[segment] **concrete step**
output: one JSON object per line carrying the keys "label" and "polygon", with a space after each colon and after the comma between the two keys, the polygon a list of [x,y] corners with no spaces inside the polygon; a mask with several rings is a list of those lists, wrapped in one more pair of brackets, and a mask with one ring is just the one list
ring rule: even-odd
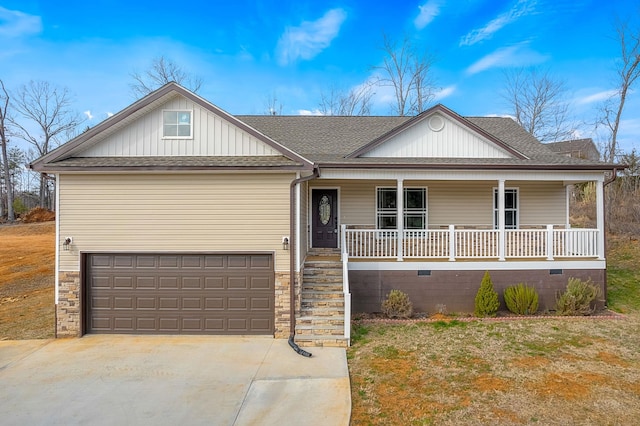
{"label": "concrete step", "polygon": [[307,316],[302,316],[296,319],[296,325],[315,326],[323,326],[327,325],[344,327],[344,316],[319,316],[309,315]]}
{"label": "concrete step", "polygon": [[305,267],[302,276],[306,277],[307,276],[321,275],[342,277],[342,268],[318,268],[314,266],[309,268]]}
{"label": "concrete step", "polygon": [[330,292],[343,293],[343,288],[342,283],[338,284],[324,283],[312,283],[310,284],[304,284],[302,288],[303,295],[308,292],[318,291],[319,292]]}
{"label": "concrete step", "polygon": [[344,318],[344,305],[340,306],[332,307],[321,307],[315,306],[302,308],[299,315],[302,317],[320,317],[324,318],[329,317]]}
{"label": "concrete step", "polygon": [[334,335],[324,335],[304,336],[300,336],[296,335],[294,340],[299,346],[304,347],[339,347],[344,348],[348,347],[348,341],[343,336],[342,338]]}
{"label": "concrete step", "polygon": [[344,298],[303,298],[301,302],[301,309],[304,311],[310,308],[340,308],[344,309]]}
{"label": "concrete step", "polygon": [[296,325],[296,336],[344,336],[344,326],[316,326]]}
{"label": "concrete step", "polygon": [[302,297],[301,299],[303,302],[315,299],[339,299],[344,300],[344,295],[342,291],[316,290],[307,290],[302,293]]}

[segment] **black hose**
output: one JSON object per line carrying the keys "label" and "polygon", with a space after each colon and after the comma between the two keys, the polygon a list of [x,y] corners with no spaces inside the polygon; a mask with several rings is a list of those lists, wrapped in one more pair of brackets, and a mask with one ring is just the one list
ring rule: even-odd
{"label": "black hose", "polygon": [[304,350],[297,345],[294,341],[294,337],[290,336],[288,340],[289,345],[293,348],[294,351],[303,356],[307,357],[311,357],[312,355],[311,353]]}

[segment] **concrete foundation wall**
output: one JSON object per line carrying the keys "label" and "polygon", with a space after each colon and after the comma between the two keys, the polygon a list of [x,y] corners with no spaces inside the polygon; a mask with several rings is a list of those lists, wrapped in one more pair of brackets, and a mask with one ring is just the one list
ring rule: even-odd
{"label": "concrete foundation wall", "polygon": [[[474,309],[474,300],[485,272],[484,270],[470,271],[430,271],[430,275],[418,275],[418,271],[383,271],[349,271],[350,288],[352,295],[352,312],[380,312],[382,302],[392,289],[399,289],[408,294],[416,312],[436,313],[438,305],[445,305],[448,313],[472,313]],[[600,307],[604,305],[605,295],[605,270],[562,270],[562,274],[551,274],[549,269],[543,270],[489,270],[494,287],[500,298],[501,310],[506,310],[503,298],[503,292],[506,287],[522,283],[535,287],[539,294],[539,311],[554,310],[556,295],[565,290],[569,278],[573,277],[585,280],[590,278],[602,291],[603,296],[599,303]]]}

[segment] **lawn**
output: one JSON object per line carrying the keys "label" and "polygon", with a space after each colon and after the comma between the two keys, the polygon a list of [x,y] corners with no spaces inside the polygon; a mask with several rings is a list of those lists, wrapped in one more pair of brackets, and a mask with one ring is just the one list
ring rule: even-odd
{"label": "lawn", "polygon": [[55,229],[54,222],[0,226],[0,340],[17,339],[50,338],[54,337],[55,320],[54,307],[54,283]]}
{"label": "lawn", "polygon": [[549,318],[506,320],[462,320],[451,318],[438,321],[389,324],[362,321],[353,323],[353,345],[347,352],[352,385],[352,425],[528,425],[617,425],[638,424],[640,416],[640,275],[636,267],[640,260],[640,248],[636,240],[611,240],[609,253],[608,306],[613,310],[625,314],[615,319],[610,317],[553,319]]}

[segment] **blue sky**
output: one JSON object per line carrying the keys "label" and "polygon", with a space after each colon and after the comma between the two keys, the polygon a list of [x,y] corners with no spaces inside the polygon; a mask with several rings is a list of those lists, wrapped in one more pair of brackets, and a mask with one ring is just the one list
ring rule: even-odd
{"label": "blue sky", "polygon": [[[282,106],[282,114],[309,114],[317,111],[321,92],[331,87],[349,90],[373,77],[372,66],[380,65],[384,55],[380,49],[383,32],[397,41],[408,35],[416,46],[437,57],[432,73],[439,89],[437,101],[465,116],[505,115],[509,110],[500,96],[505,69],[538,65],[566,83],[574,117],[587,123],[595,120],[598,104],[614,86],[614,68],[619,49],[612,27],[616,16],[640,18],[638,6],[626,0],[475,0],[365,1],[291,2],[266,0],[204,1],[104,1],[0,0],[0,77],[10,89],[32,80],[45,80],[68,88],[74,95],[74,107],[86,116],[88,125],[94,125],[133,102],[131,72],[147,69],[153,58],[163,55],[204,80],[200,95],[232,114],[263,114],[267,109],[267,97],[275,97]],[[640,87],[630,95],[619,136],[622,149],[640,148]],[[388,90],[378,88],[374,97],[373,114],[389,115]],[[586,123],[575,136],[599,138]]]}

